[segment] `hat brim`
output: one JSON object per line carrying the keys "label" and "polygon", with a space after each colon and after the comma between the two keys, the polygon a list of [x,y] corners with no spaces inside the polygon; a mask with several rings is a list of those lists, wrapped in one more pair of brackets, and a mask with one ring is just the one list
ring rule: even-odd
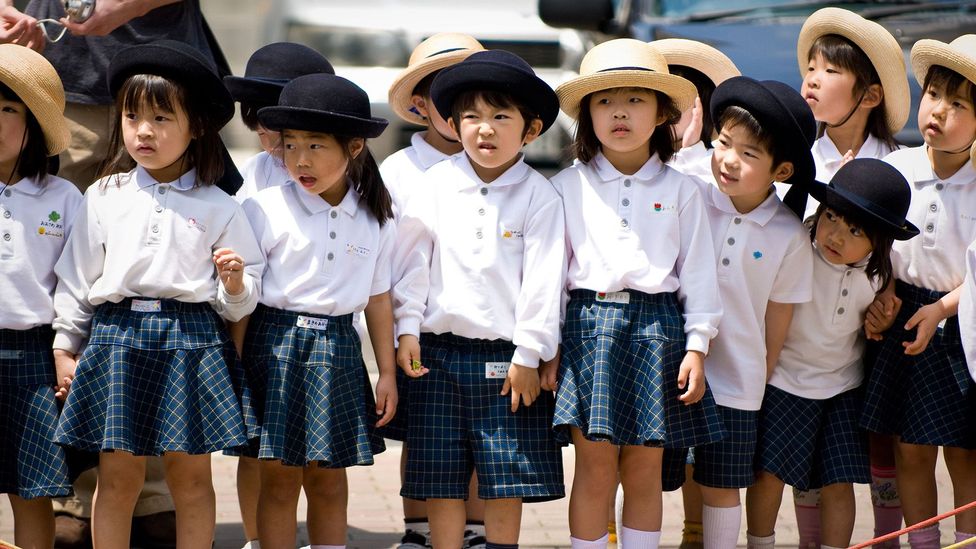
{"label": "hat brim", "polygon": [[681,77],[648,70],[608,70],[571,79],[557,87],[556,92],[562,111],[573,118],[578,118],[581,102],[588,94],[614,88],[627,87],[646,88],[660,92],[670,97],[679,111],[683,112],[692,107],[697,91],[693,83]]}
{"label": "hat brim", "polygon": [[[62,84],[55,70],[44,57],[30,49],[11,44],[5,45],[2,56],[5,62],[0,63],[0,81],[12,90],[23,102],[38,122],[44,136],[47,156],[56,156],[70,147],[71,137],[64,115],[65,102]],[[50,90],[56,97],[49,96],[43,90]]]}
{"label": "hat brim", "polygon": [[668,65],[679,65],[694,69],[704,74],[716,87],[727,79],[737,76],[741,76],[741,73],[732,61],[722,52],[706,44],[694,40],[680,39],[664,39],[648,42],[651,46],[658,50],[666,58]]}
{"label": "hat brim", "polygon": [[[388,94],[388,102],[395,114],[405,121],[416,125],[427,126],[428,122],[423,116],[413,111],[412,99],[414,89],[424,78],[438,71],[461,62],[477,50],[464,49],[455,51],[439,54],[404,70],[391,85]],[[449,113],[443,116],[449,117]]]}
{"label": "hat brim", "polygon": [[[916,42],[911,51],[911,65],[916,80],[920,86],[924,85],[925,78],[931,66],[936,65],[945,67],[963,76],[976,86],[976,53],[965,54],[957,50],[950,45],[936,40],[924,39]],[[970,147],[970,159],[973,165],[976,166],[976,141]]]}
{"label": "hat brim", "polygon": [[368,119],[335,112],[296,107],[278,106],[261,108],[258,112],[258,118],[262,125],[269,129],[277,131],[288,129],[309,131],[368,138],[374,138],[380,136],[388,125],[388,121],[381,118],[372,117]]}
{"label": "hat brim", "polygon": [[559,104],[555,93],[549,85],[539,77],[501,63],[468,60],[443,70],[437,77],[432,85],[432,98],[439,113],[446,118],[451,116],[453,104],[458,95],[465,91],[472,90],[496,91],[509,94],[519,99],[542,121],[541,135],[550,128],[558,116]]}
{"label": "hat brim", "polygon": [[234,101],[259,105],[264,105],[269,106],[277,104],[279,96],[285,85],[276,83],[244,77],[232,76],[228,76],[223,79],[224,84]]}
{"label": "hat brim", "polygon": [[862,213],[872,221],[871,225],[886,231],[896,240],[908,240],[920,234],[918,228],[907,220],[900,224],[880,214],[874,206],[857,195],[815,180],[808,188],[809,195],[826,206],[843,210],[856,210]]}
{"label": "hat brim", "polygon": [[806,73],[810,48],[819,37],[832,34],[842,36],[855,44],[866,54],[879,77],[884,93],[886,124],[893,135],[899,132],[905,125],[908,119],[911,99],[902,51],[897,41],[885,28],[850,11],[838,8],[824,8],[811,15],[801,29],[797,44],[797,60],[801,77]]}

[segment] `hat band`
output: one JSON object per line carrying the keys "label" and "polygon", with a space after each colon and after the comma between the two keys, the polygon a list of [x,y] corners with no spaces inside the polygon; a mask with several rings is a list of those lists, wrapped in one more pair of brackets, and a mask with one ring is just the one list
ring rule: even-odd
{"label": "hat band", "polygon": [[438,51],[428,55],[424,58],[430,58],[435,56],[453,52],[465,50],[470,49],[463,47],[456,47]]}
{"label": "hat band", "polygon": [[291,81],[291,79],[283,78],[252,77],[244,75],[246,79],[265,83],[285,85]]}
{"label": "hat band", "polygon": [[651,68],[634,66],[625,66],[621,67],[614,67],[600,70],[596,72],[618,71],[625,70],[636,70],[652,72],[658,72]]}

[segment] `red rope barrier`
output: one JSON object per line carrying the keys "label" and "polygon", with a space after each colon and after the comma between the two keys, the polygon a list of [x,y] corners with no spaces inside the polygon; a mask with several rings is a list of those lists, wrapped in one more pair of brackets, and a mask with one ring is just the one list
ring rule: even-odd
{"label": "red rope barrier", "polygon": [[896,538],[909,532],[923,528],[939,522],[944,519],[955,515],[964,511],[976,508],[976,501],[974,501],[955,509],[902,529],[867,541],[853,546],[849,549],[863,549],[888,540]]}

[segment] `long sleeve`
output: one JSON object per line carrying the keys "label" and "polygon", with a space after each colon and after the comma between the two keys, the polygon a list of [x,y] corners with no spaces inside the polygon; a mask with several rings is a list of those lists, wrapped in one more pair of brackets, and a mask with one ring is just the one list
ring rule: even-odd
{"label": "long sleeve", "polygon": [[265,260],[244,211],[239,206],[214,245],[214,249],[231,248],[244,259],[244,291],[237,296],[228,294],[219,278],[214,308],[221,316],[230,321],[236,321],[253,312],[261,297],[261,280],[265,265]]}
{"label": "long sleeve", "polygon": [[94,308],[88,299],[94,281],[101,276],[105,260],[105,240],[103,230],[90,197],[87,193],[78,217],[75,222],[63,252],[55,266],[58,281],[54,298],[55,316],[53,327],[56,332],[53,348],[78,352],[88,337]]}
{"label": "long sleeve", "polygon": [[678,296],[683,306],[683,316],[685,321],[686,347],[687,351],[699,351],[707,354],[710,342],[718,332],[718,326],[722,316],[722,306],[718,286],[715,254],[712,236],[703,200],[696,188],[679,213],[679,225],[681,244],[675,266],[679,280]]}

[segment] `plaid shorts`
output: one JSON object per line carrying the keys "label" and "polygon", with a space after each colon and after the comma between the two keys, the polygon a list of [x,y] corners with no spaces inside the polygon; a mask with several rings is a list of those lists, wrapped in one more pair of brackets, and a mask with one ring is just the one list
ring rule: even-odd
{"label": "plaid shorts", "polygon": [[[717,405],[727,435],[721,441],[693,448],[694,480],[704,486],[716,488],[745,488],[752,485],[755,480],[754,458],[757,444],[757,427],[759,411],[741,410]],[[665,449],[662,467],[662,482],[664,491],[672,491],[681,487],[685,480],[685,466],[690,460],[686,449]]]}
{"label": "plaid shorts", "polygon": [[706,388],[705,397],[696,405],[686,406],[678,400],[681,392],[676,385],[681,362],[686,353],[683,320],[676,295],[672,293],[647,294],[637,291],[628,291],[629,303],[598,301],[596,293],[588,290],[573,290],[567,309],[554,424],[561,442],[569,442],[569,426],[578,427],[589,440],[607,440],[616,445],[636,445],[686,447],[718,441],[723,435],[721,424],[711,392]]}
{"label": "plaid shorts", "polygon": [[0,493],[15,494],[26,499],[41,497],[70,495],[71,491],[68,466],[64,449],[54,443],[54,432],[57,424],[59,412],[53,389],[56,383],[52,346],[54,334],[50,326],[41,326],[26,330],[0,329],[0,428]]}
{"label": "plaid shorts", "polygon": [[352,322],[352,315],[329,317],[258,306],[248,325],[244,353],[261,422],[261,435],[257,458],[283,461],[285,465],[304,466],[314,462],[323,467],[339,468],[373,464],[373,455],[386,449],[382,440],[374,431],[376,420],[375,403],[362,357],[360,340]]}
{"label": "plaid shorts", "polygon": [[836,483],[869,483],[871,479],[867,435],[857,425],[863,393],[857,388],[823,400],[806,399],[772,386],[767,386],[759,418],[759,435],[756,456],[756,469],[770,472],[787,484],[801,490],[809,490]]}
{"label": "plaid shorts", "polygon": [[431,371],[422,377],[410,380],[410,419],[406,471],[401,496],[413,499],[466,499],[472,467],[477,471],[480,497],[484,499],[521,498],[526,502],[553,500],[564,496],[563,472],[560,449],[554,438],[551,426],[554,402],[551,393],[544,391],[530,407],[520,406],[516,413],[510,412],[511,398],[500,394],[506,376],[488,377],[488,366],[491,362],[507,369],[516,348],[511,342],[466,339],[449,334],[443,335],[423,334],[420,342],[424,365]]}
{"label": "plaid shorts", "polygon": [[120,450],[139,455],[160,455],[168,451],[204,454],[243,444],[256,433],[256,419],[250,404],[250,390],[246,387],[244,371],[226,331],[224,322],[208,303],[186,303],[173,300],[158,300],[161,310],[153,312],[132,311],[134,299],[127,298],[119,303],[107,303],[96,307],[89,342],[80,359],[74,380],[55,435],[59,444],[89,452]]}
{"label": "plaid shorts", "polygon": [[976,449],[976,387],[969,376],[959,331],[958,317],[947,318],[943,327],[938,328],[924,352],[915,356],[905,355],[901,342],[915,339],[915,331],[904,331],[903,326],[918,309],[941,298],[945,294],[920,288],[898,281],[895,292],[902,300],[902,306],[892,327],[884,334],[866,385],[866,393],[860,425],[869,431],[900,436],[903,442],[922,445],[947,446]]}

